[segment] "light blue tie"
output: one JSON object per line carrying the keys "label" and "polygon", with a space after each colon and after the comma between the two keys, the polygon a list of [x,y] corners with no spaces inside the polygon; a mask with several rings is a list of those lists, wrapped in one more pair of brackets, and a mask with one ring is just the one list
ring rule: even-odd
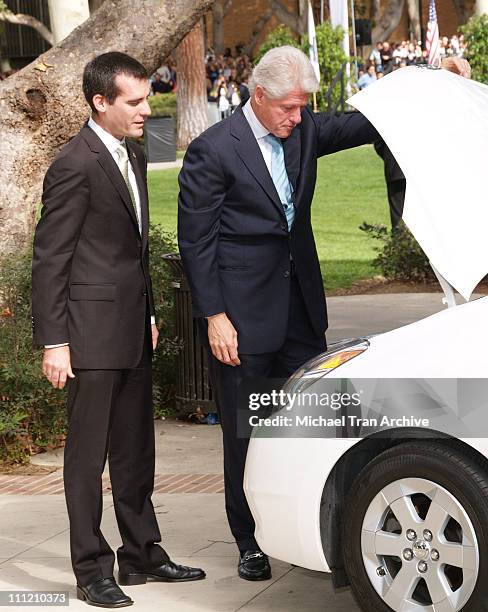
{"label": "light blue tie", "polygon": [[263,138],[272,146],[271,171],[271,176],[283,207],[287,221],[288,229],[291,230],[295,215],[295,210],[292,198],[292,188],[286,170],[283,147],[280,139],[269,133]]}

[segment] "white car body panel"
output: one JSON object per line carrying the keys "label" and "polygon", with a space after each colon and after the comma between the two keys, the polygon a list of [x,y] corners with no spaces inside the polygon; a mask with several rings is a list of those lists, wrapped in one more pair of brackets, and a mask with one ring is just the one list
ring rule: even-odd
{"label": "white car body panel", "polygon": [[329,373],[327,377],[351,378],[486,378],[488,374],[488,360],[487,356],[488,338],[488,296],[442,311],[419,321],[371,338],[369,348],[363,353]]}
{"label": "white car body panel", "polygon": [[244,482],[247,499],[256,522],[255,536],[261,548],[270,556],[309,569],[326,572],[330,572],[322,547],[320,529],[320,505],[323,488],[332,469],[343,454],[359,441],[352,439],[305,439],[252,438],[249,447]]}
{"label": "white car body panel", "polygon": [[[488,87],[442,71],[423,70],[413,67],[399,70],[359,93],[349,101],[372,121],[394,154],[407,177],[406,222],[433,264],[446,280],[467,299],[480,279],[488,273],[488,243],[485,236],[488,219],[485,183],[485,151],[488,140]],[[341,457],[361,440],[356,439],[306,438],[273,438],[255,437],[250,440],[244,483],[247,498],[256,523],[256,538],[262,549],[274,558],[313,570],[330,572],[322,547],[320,524],[320,507],[323,490],[328,477]],[[488,371],[488,296],[441,312],[420,321],[372,338],[368,349],[326,375],[339,378],[486,378]],[[456,148],[470,151],[469,158],[461,158],[467,163],[445,164],[443,157],[429,152],[428,142],[434,143],[434,151]],[[488,438],[463,440],[488,458]],[[398,121],[398,116],[415,117],[414,121]]]}
{"label": "white car body panel", "polygon": [[[322,547],[320,524],[320,507],[322,492],[328,477],[339,459],[361,440],[357,439],[304,439],[252,438],[249,447],[244,482],[247,500],[256,522],[255,536],[261,549],[273,558],[315,571],[330,572]],[[488,438],[470,439],[463,440],[483,455],[488,456]]]}
{"label": "white car body panel", "polygon": [[[488,208],[486,204],[486,149],[488,141],[488,86],[456,75],[446,70],[431,70],[412,66],[395,71],[354,95],[348,102],[364,114],[374,125],[388,145],[403,171],[407,180],[403,219],[436,269],[467,301],[475,287],[488,272],[488,251],[485,229],[488,223]],[[439,151],[461,150],[469,152],[467,158],[449,162]],[[399,122],[398,117],[408,118]]]}

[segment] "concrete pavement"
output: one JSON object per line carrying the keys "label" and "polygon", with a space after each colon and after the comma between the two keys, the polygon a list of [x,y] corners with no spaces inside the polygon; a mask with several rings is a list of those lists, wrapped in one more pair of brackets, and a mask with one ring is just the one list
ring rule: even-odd
{"label": "concrete pavement", "polygon": [[[222,451],[220,428],[216,426],[194,425],[167,420],[156,422],[157,459],[156,464],[157,484],[153,498],[166,549],[177,562],[204,567],[207,573],[207,580],[192,583],[176,584],[151,583],[125,589],[137,604],[131,609],[141,612],[156,609],[174,612],[217,611],[227,612],[248,611],[312,612],[326,610],[330,612],[359,612],[349,591],[334,593],[328,576],[272,560],[273,580],[253,584],[239,579],[236,574],[237,554],[226,521],[221,483]],[[35,456],[31,462],[55,471],[50,474],[33,477],[17,476],[0,476],[0,590],[28,590],[69,591],[71,610],[86,610],[86,604],[77,601],[69,558],[69,532],[62,487],[59,483],[62,467],[62,450]],[[440,294],[419,294],[336,297],[329,299],[330,341],[384,331],[416,320],[443,308]],[[120,543],[109,489],[105,489],[102,531],[115,550]]]}

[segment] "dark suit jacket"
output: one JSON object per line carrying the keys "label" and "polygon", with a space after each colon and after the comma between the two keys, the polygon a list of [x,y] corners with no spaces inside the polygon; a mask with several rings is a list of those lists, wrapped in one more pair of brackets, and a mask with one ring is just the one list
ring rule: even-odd
{"label": "dark suit jacket", "polygon": [[34,344],[41,345],[69,342],[72,367],[86,369],[120,369],[136,367],[141,358],[148,314],[155,313],[148,264],[148,203],[145,156],[138,145],[128,141],[129,157],[136,177],[141,203],[142,233],[141,237],[127,187],[117,165],[108,150],[92,129],[86,125],[60,152],[48,170],[44,182],[41,218],[35,231],[32,278],[32,303]]}
{"label": "dark suit jacket", "polygon": [[383,140],[379,140],[374,143],[374,147],[377,153],[384,161],[384,167],[385,181],[389,183],[400,180],[404,181],[405,177],[396,159],[389,148]]}
{"label": "dark suit jacket", "polygon": [[283,143],[287,172],[294,189],[296,212],[293,228],[289,233],[284,211],[256,140],[242,110],[238,108],[231,117],[213,126],[192,142],[187,151],[179,179],[180,188],[178,226],[179,247],[192,292],[194,315],[201,318],[225,311],[238,331],[238,352],[254,354],[276,351],[284,342],[287,329],[290,291],[290,253],[293,260],[310,319],[317,336],[322,336],[328,326],[322,278],[311,225],[310,210],[316,179],[317,157],[373,141],[379,137],[372,125],[359,112],[337,117],[325,114],[314,114],[307,107],[302,113],[302,121]]}

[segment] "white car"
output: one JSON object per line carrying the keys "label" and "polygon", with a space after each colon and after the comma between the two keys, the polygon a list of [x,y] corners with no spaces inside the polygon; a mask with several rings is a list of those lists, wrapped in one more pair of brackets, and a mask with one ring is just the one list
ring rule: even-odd
{"label": "white car", "polygon": [[[404,170],[412,190],[405,206],[405,219],[439,273],[449,308],[425,319],[378,336],[353,340],[334,346],[304,366],[288,380],[283,390],[291,395],[265,422],[255,420],[246,463],[245,490],[256,524],[256,538],[263,551],[273,557],[312,570],[332,573],[335,586],[350,585],[360,608],[369,612],[480,612],[488,610],[488,297],[456,306],[453,287],[468,298],[482,271],[488,274],[488,250],[477,236],[479,218],[487,219],[486,204],[475,218],[469,206],[443,201],[444,211],[434,210],[440,203],[425,195],[433,183],[449,200],[449,168],[420,180],[421,170],[412,159],[405,133],[399,146],[395,127],[381,126],[377,116],[394,107],[401,117],[400,101],[411,104],[406,92],[421,79],[426,102],[430,85],[442,96],[444,84],[471,96],[475,87],[481,109],[488,108],[488,87],[462,82],[458,76],[406,68],[380,81],[351,100],[377,126]],[[309,421],[303,420],[304,412],[290,407],[289,398],[295,393],[310,393],[316,388],[321,395],[327,390],[360,391],[360,401],[343,406],[315,406]],[[485,109],[471,119],[463,116],[468,136],[475,129],[487,136],[487,115]],[[473,185],[473,169],[465,158],[455,169],[460,183]],[[457,206],[459,223],[429,224],[425,220],[448,215]],[[444,150],[441,129],[431,135],[437,151]],[[367,417],[395,416],[380,427]],[[459,261],[476,256],[476,266],[459,267]],[[289,428],[284,419],[298,416],[303,419]],[[478,152],[470,151],[469,162],[478,154],[486,160],[481,144]],[[470,237],[462,234],[466,224],[474,228]],[[464,104],[456,98],[454,105]]]}

